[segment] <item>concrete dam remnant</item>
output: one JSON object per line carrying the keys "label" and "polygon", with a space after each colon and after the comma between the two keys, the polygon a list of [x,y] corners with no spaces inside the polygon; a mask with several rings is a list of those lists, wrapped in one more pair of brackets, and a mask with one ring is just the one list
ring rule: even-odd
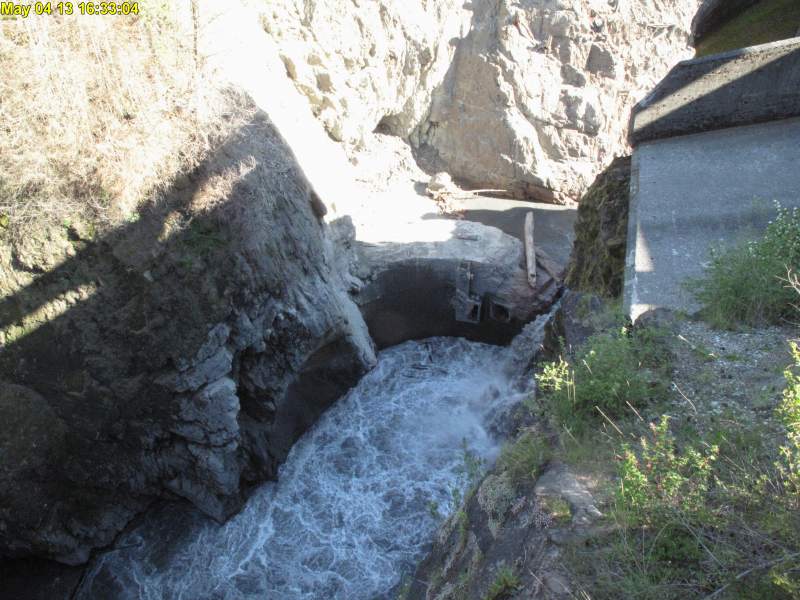
{"label": "concrete dam remnant", "polygon": [[695,312],[699,307],[685,287],[685,281],[702,276],[711,250],[758,237],[773,216],[776,202],[788,208],[800,205],[800,39],[795,39],[752,47],[679,63],[653,92],[633,109],[630,137],[634,147],[624,295],[625,310],[634,320],[645,311],[661,307]]}
{"label": "concrete dam remnant", "polygon": [[377,348],[385,348],[407,340],[435,336],[461,336],[469,339],[499,344],[508,343],[521,329],[523,325],[549,308],[561,290],[560,281],[552,275],[564,270],[562,265],[537,260],[539,269],[535,287],[530,284],[523,243],[496,228],[473,222],[432,219],[425,223],[432,230],[449,230],[446,239],[405,243],[357,244],[358,276],[364,283],[356,298]]}

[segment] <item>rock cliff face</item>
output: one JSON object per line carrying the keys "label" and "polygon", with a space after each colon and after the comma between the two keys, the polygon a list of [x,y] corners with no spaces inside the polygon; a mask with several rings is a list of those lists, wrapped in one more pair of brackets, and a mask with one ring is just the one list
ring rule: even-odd
{"label": "rock cliff face", "polygon": [[378,128],[406,138],[423,118],[430,105],[432,91],[441,83],[451,63],[456,44],[468,31],[471,13],[461,0],[394,0],[333,2],[329,0],[272,0],[262,18],[265,30],[275,41],[288,75],[308,100],[314,113],[324,124],[331,137],[355,147],[361,146],[366,135]]}
{"label": "rock cliff face", "polygon": [[626,149],[627,116],[631,107],[679,60],[690,56],[691,22],[701,0],[608,0],[476,0],[466,4],[444,0],[417,0],[400,4],[387,0],[331,6],[324,0],[298,1],[282,0],[265,20],[267,30],[280,48],[287,71],[334,138],[359,148],[365,133],[375,128],[408,139],[431,169],[447,171],[466,185],[505,189],[517,197],[560,201],[577,198],[607,163]]}
{"label": "rock cliff face", "polygon": [[265,114],[255,111],[251,119],[221,145],[194,172],[176,182],[156,207],[105,239],[93,239],[75,229],[56,231],[35,247],[7,252],[0,264],[7,295],[0,310],[5,335],[0,358],[0,452],[0,550],[8,556],[40,554],[73,564],[86,560],[90,549],[109,542],[134,514],[156,498],[183,497],[219,520],[238,508],[247,486],[271,477],[297,437],[374,363],[373,348],[361,316],[347,295],[325,226],[312,210],[312,192],[291,153]]}

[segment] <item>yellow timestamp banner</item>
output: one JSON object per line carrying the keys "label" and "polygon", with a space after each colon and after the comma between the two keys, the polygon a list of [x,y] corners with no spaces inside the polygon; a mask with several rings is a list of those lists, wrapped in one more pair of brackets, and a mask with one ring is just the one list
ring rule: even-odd
{"label": "yellow timestamp banner", "polygon": [[31,16],[54,15],[139,15],[139,2],[38,2],[32,3],[0,2],[0,17],[4,20],[11,20],[21,18],[27,18]]}

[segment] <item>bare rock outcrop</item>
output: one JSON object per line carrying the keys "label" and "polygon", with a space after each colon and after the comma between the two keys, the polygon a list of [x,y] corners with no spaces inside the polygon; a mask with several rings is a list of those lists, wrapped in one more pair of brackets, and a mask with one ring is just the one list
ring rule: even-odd
{"label": "bare rock outcrop", "polygon": [[134,221],[98,239],[59,229],[27,248],[3,246],[0,334],[0,556],[44,555],[72,565],[85,561],[91,549],[109,543],[131,518],[157,498],[184,498],[212,517],[223,520],[239,508],[251,485],[273,477],[297,437],[375,363],[374,351],[364,321],[347,293],[347,276],[341,270],[328,229],[313,211],[313,192],[288,147],[265,113],[254,109],[251,119],[220,143],[194,171],[176,181],[160,201]]}
{"label": "bare rock outcrop", "polygon": [[275,41],[288,75],[308,100],[314,113],[324,124],[330,137],[356,147],[363,143],[363,138],[377,128],[406,138],[424,116],[430,104],[432,90],[441,83],[451,63],[455,48],[453,42],[467,34],[471,12],[465,8],[463,0],[395,0],[334,2],[329,0],[272,0],[262,18],[264,28]]}
{"label": "bare rock outcrop", "polygon": [[459,42],[453,64],[443,84],[434,92],[431,110],[412,137],[412,141],[437,166],[470,185],[507,189],[513,196],[551,201],[576,200],[604,165],[626,149],[627,116],[632,106],[680,59],[689,57],[690,25],[699,0],[586,2],[582,0],[534,1],[486,0],[473,2],[473,21],[469,34]]}
{"label": "bare rock outcrop", "polygon": [[690,56],[691,22],[702,0],[593,0],[475,0],[466,4],[450,0],[424,0],[333,3],[325,0],[279,0],[264,16],[264,25],[278,48],[287,72],[333,138],[346,142],[352,157],[372,129],[406,138],[431,171],[446,171],[467,186],[504,189],[516,197],[555,201],[576,200],[612,157],[625,152],[628,115],[631,107],[678,61]]}

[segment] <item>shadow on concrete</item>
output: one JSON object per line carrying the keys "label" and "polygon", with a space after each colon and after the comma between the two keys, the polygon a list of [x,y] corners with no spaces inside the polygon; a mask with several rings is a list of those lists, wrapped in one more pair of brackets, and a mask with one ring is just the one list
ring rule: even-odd
{"label": "shadow on concrete", "polygon": [[679,63],[649,95],[633,109],[629,137],[633,145],[648,141],[718,129],[765,122],[800,116],[800,40],[795,39],[725,53]]}

